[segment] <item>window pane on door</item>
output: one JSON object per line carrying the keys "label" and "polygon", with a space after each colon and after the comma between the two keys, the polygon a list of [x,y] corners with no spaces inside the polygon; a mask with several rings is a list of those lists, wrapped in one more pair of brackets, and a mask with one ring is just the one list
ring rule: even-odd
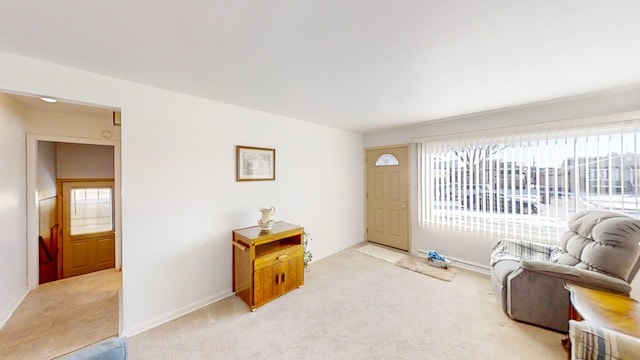
{"label": "window pane on door", "polygon": [[376,161],[375,166],[395,166],[399,165],[399,161],[398,160],[394,155],[390,154],[383,154],[378,157]]}
{"label": "window pane on door", "polygon": [[71,189],[70,196],[70,235],[78,235],[101,232],[112,231],[113,227],[112,192],[112,188],[77,188]]}

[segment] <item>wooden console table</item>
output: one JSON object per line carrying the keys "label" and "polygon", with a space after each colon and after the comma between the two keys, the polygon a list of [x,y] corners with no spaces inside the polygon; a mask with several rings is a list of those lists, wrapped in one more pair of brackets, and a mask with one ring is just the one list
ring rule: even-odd
{"label": "wooden console table", "polygon": [[598,326],[623,333],[635,337],[640,338],[640,303],[629,297],[612,293],[586,288],[572,284],[566,284],[565,287],[570,293],[571,305],[570,314],[570,318],[574,320],[586,320]]}
{"label": "wooden console table", "polygon": [[284,222],[276,222],[270,231],[263,231],[257,226],[233,230],[232,234],[233,256],[233,290],[249,307],[252,312],[258,307],[304,284],[304,264],[303,260],[304,248],[303,242],[304,234],[304,229],[300,226]]}

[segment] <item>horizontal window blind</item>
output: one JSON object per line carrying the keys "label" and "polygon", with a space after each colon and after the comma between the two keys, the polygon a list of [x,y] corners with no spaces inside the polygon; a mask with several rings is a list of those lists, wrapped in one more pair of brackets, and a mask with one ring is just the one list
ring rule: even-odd
{"label": "horizontal window blind", "polygon": [[589,209],[604,209],[636,216],[640,213],[640,122],[636,120],[620,120],[603,123],[525,132],[517,132],[432,141],[417,142],[419,185],[419,217],[422,225],[442,227],[554,243],[560,233],[566,231],[568,218],[577,212]]}

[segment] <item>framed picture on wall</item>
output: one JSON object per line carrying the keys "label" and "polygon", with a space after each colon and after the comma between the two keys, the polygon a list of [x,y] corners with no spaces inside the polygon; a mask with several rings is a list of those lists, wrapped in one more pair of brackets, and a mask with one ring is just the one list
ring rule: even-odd
{"label": "framed picture on wall", "polygon": [[276,158],[275,149],[244,146],[236,146],[236,181],[262,181],[275,180],[275,162]]}

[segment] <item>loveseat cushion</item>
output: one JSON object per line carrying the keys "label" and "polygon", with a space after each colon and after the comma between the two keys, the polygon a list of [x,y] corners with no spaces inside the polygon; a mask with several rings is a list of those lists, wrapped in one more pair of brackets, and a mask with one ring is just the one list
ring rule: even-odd
{"label": "loveseat cushion", "polygon": [[616,277],[623,280],[628,281],[635,263],[640,255],[640,220],[623,215],[601,211],[589,211],[576,214],[568,222],[569,230],[563,234],[560,240],[560,245],[565,251],[553,259],[555,263],[573,266],[577,268],[593,271]]}

